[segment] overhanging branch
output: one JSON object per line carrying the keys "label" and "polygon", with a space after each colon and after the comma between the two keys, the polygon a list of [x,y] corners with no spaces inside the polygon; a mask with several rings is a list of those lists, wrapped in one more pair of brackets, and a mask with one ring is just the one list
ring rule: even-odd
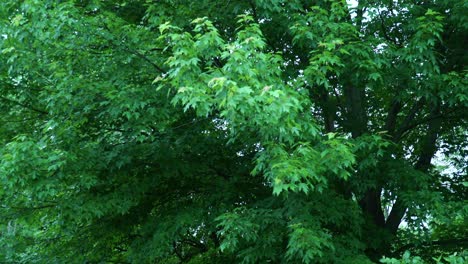
{"label": "overhanging branch", "polygon": [[403,246],[394,251],[395,255],[399,255],[407,250],[414,248],[432,247],[436,248],[441,247],[451,247],[455,248],[462,247],[466,248],[468,245],[468,237],[463,237],[465,238],[444,239],[443,240],[429,241],[418,243],[410,243]]}
{"label": "overhanging branch", "polygon": [[48,113],[47,111],[39,109],[27,104],[25,104],[21,102],[8,98],[4,97],[5,96],[0,96],[0,99],[4,101],[8,102],[12,104],[17,105],[32,111],[42,114],[47,115]]}

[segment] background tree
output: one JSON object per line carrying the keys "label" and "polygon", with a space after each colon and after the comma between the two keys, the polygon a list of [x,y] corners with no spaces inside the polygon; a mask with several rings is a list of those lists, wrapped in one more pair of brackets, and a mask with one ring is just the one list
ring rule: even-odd
{"label": "background tree", "polygon": [[[427,260],[456,252],[466,255],[467,237],[467,118],[468,95],[464,41],[467,37],[467,1],[353,1],[209,1],[77,0],[73,1],[33,0],[16,1],[4,0],[0,5],[0,112],[0,260],[29,263],[80,262],[179,263],[370,263],[384,256],[397,256],[409,249]],[[440,261],[464,261],[463,256],[453,256]]]}

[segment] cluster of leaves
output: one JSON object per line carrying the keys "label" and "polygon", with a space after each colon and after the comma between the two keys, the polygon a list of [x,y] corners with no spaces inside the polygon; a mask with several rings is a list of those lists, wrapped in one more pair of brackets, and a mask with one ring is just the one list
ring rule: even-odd
{"label": "cluster of leaves", "polygon": [[[0,8],[0,262],[41,263],[332,263],[371,263],[382,259],[382,263],[461,263],[466,261],[467,231],[467,137],[468,90],[464,41],[467,37],[466,5],[464,1],[412,1],[272,0],[231,1],[137,0],[98,1],[94,0],[2,0]],[[406,249],[421,257],[411,257]]]}
{"label": "cluster of leaves", "polygon": [[[384,258],[380,261],[383,263],[390,264],[421,264],[426,263],[420,258],[422,257],[412,257],[409,251],[406,251],[403,255],[401,259],[389,258]],[[433,260],[438,264],[443,263],[455,264],[459,264],[466,263],[468,257],[464,256],[458,256],[456,253],[454,254],[444,258],[440,257],[436,258],[434,256]]]}

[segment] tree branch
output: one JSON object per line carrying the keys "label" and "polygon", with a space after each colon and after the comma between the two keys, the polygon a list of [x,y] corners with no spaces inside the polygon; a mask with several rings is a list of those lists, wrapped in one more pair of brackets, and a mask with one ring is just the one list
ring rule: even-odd
{"label": "tree branch", "polygon": [[[118,45],[120,44],[117,44],[115,39],[106,37],[103,37],[106,39],[111,42],[111,44],[118,48],[119,47],[123,47],[124,50],[142,59],[151,65],[158,71],[163,74],[166,74],[166,71],[164,70],[156,64],[146,56],[136,50],[131,49],[131,48],[124,44]],[[110,33],[112,34],[112,32],[108,26],[104,24],[103,27],[105,29]],[[151,49],[151,51],[154,51],[154,49]]]}
{"label": "tree branch", "polygon": [[394,99],[391,104],[389,111],[387,115],[387,121],[386,119],[385,129],[388,133],[389,135],[393,135],[395,130],[396,124],[397,116],[400,111],[402,107],[402,103],[395,99]]}
{"label": "tree branch", "polygon": [[363,211],[368,213],[372,218],[375,225],[380,227],[384,227],[385,225],[385,219],[381,203],[380,189],[372,189],[367,191],[364,197],[364,198],[359,201],[359,204]]}
{"label": "tree branch", "polygon": [[445,120],[456,117],[460,117],[456,115],[446,115],[454,112],[458,109],[452,109],[452,110],[447,112],[444,114],[439,114],[435,116],[430,116],[419,121],[408,125],[406,128],[404,128],[400,137],[401,138],[403,138],[407,133],[409,131],[414,128],[415,128],[420,125],[431,121],[437,119],[443,119]]}
{"label": "tree branch", "polygon": [[253,1],[251,0],[249,0],[249,4],[252,10],[252,15],[254,19],[257,22],[255,23],[259,23],[258,15],[256,11],[256,7]]}
{"label": "tree branch", "polygon": [[[435,154],[437,150],[436,145],[439,132],[441,128],[441,119],[433,118],[429,123],[429,127],[428,131],[421,144],[421,151],[417,162],[415,166],[415,169],[425,173],[429,170],[432,158]],[[407,209],[405,202],[400,196],[398,196],[390,213],[385,224],[385,228],[392,234],[396,234],[399,225]],[[431,113],[431,117],[438,116],[440,109],[439,105],[435,105]]]}
{"label": "tree branch", "polygon": [[442,240],[430,241],[419,243],[410,243],[403,246],[394,251],[394,255],[398,255],[409,249],[413,248],[430,247],[444,247],[448,246],[453,247],[465,247],[465,249],[468,245],[468,238],[463,238],[446,239]]}
{"label": "tree branch", "polygon": [[47,115],[48,113],[47,111],[36,108],[30,105],[25,104],[12,99],[7,98],[3,96],[0,96],[0,99],[7,102],[14,104],[33,111],[42,114]]}
{"label": "tree branch", "polygon": [[0,208],[7,209],[24,210],[39,210],[43,209],[56,207],[56,205],[54,204],[50,204],[48,205],[44,205],[33,207],[25,207],[7,206],[0,206]]}
{"label": "tree branch", "polygon": [[387,219],[384,226],[391,234],[395,235],[397,231],[403,217],[406,212],[407,208],[404,203],[403,199],[399,196],[395,202]]}
{"label": "tree branch", "polygon": [[415,103],[408,114],[398,130],[393,134],[393,138],[395,142],[398,142],[401,138],[401,137],[404,132],[414,119],[416,115],[420,110],[425,103],[425,99],[421,98]]}
{"label": "tree branch", "polygon": [[132,50],[125,46],[126,50],[131,53],[142,59],[151,65],[162,74],[166,74],[166,71],[164,70],[156,64],[143,54],[135,50]]}

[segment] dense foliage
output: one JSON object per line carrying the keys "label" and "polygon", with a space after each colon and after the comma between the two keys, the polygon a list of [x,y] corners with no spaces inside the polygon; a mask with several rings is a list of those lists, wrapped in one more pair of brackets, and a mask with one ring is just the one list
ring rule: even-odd
{"label": "dense foliage", "polygon": [[467,201],[467,129],[468,95],[465,43],[468,38],[467,0],[362,0],[356,1],[324,0],[232,0],[228,1],[138,0],[1,0],[0,11],[0,262],[47,263],[371,263],[465,262],[468,243]]}

